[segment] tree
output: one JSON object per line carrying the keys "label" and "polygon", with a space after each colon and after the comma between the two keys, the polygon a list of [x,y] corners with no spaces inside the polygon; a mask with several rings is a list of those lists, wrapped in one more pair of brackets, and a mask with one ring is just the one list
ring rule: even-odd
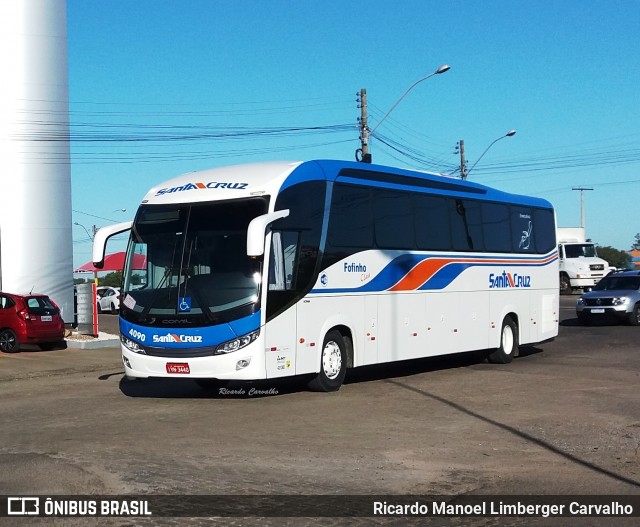
{"label": "tree", "polygon": [[599,257],[607,261],[609,265],[620,269],[625,269],[631,267],[631,256],[627,252],[618,250],[614,248],[609,246],[603,247],[598,247],[597,251]]}
{"label": "tree", "polygon": [[640,250],[640,233],[638,233],[635,235],[635,239],[633,244],[632,245],[631,249],[634,250]]}
{"label": "tree", "polygon": [[[102,277],[98,277],[98,286],[121,287],[123,280],[123,271],[114,271]],[[139,285],[144,283],[144,279],[140,272],[134,272],[130,277],[130,285]],[[143,274],[147,272],[142,271]]]}
{"label": "tree", "polygon": [[104,286],[116,287],[120,287],[122,282],[123,276],[122,271],[116,271],[108,274],[103,277],[99,278],[99,285]]}

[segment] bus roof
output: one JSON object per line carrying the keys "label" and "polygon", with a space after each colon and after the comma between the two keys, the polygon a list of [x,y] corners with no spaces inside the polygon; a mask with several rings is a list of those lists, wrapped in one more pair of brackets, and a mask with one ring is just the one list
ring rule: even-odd
{"label": "bus roof", "polygon": [[203,202],[264,195],[274,195],[285,188],[304,181],[323,180],[357,184],[366,184],[379,187],[426,192],[541,207],[552,208],[551,204],[543,199],[507,193],[476,183],[432,173],[357,162],[329,160],[302,161],[262,162],[227,166],[184,174],[153,187],[144,197],[142,204],[161,204]]}

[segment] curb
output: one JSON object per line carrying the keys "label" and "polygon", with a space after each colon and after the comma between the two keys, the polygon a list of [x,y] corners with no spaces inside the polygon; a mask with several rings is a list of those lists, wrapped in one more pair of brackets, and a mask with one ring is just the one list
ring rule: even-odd
{"label": "curb", "polygon": [[117,347],[120,343],[119,339],[109,339],[107,340],[83,341],[74,341],[66,340],[67,348],[80,349],[98,349],[108,347]]}
{"label": "curb", "polygon": [[72,338],[75,336],[73,335],[68,336],[65,340],[67,348],[80,349],[97,349],[109,347],[120,347],[120,339],[118,335],[101,332],[96,337]]}

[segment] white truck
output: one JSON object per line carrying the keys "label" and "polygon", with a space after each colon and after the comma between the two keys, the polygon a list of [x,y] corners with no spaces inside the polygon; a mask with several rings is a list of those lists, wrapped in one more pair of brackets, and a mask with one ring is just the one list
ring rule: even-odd
{"label": "white truck", "polygon": [[610,272],[609,264],[604,260],[598,257],[594,243],[586,240],[585,230],[582,226],[573,228],[557,228],[557,234],[560,275],[560,294],[570,294],[575,289],[588,290],[597,284],[599,280]]}

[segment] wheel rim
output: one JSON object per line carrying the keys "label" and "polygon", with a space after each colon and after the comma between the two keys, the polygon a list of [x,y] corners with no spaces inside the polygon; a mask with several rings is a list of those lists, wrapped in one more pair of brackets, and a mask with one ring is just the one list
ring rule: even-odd
{"label": "wheel rim", "polygon": [[328,379],[332,380],[338,377],[341,369],[342,361],[342,357],[340,348],[336,342],[332,341],[326,343],[323,350],[322,363],[324,373]]}
{"label": "wheel rim", "polygon": [[514,337],[512,328],[508,325],[504,325],[502,333],[502,346],[503,352],[507,355],[511,355],[513,351],[514,343]]}
{"label": "wheel rim", "polygon": [[15,345],[15,338],[10,332],[6,331],[0,334],[0,349],[4,351],[9,351],[13,349]]}

